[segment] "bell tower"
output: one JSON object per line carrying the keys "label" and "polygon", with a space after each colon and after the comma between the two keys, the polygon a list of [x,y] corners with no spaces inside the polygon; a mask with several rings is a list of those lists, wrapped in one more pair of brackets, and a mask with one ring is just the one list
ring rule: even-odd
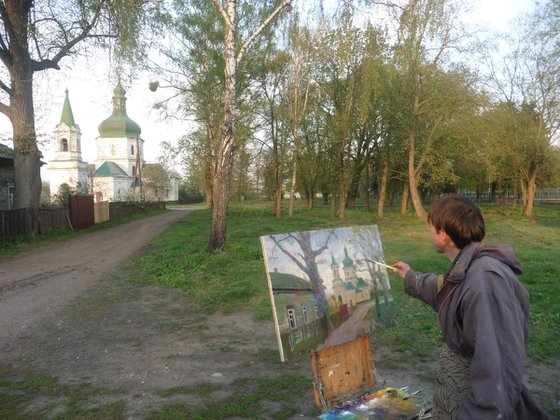
{"label": "bell tower", "polygon": [[53,160],[49,161],[48,169],[50,181],[51,196],[56,195],[61,185],[65,183],[74,189],[79,185],[87,189],[88,175],[87,163],[82,160],[81,147],[81,135],[80,128],[75,122],[69,98],[68,90],[65,90],[65,97],[60,122],[55,128],[54,133],[56,146]]}

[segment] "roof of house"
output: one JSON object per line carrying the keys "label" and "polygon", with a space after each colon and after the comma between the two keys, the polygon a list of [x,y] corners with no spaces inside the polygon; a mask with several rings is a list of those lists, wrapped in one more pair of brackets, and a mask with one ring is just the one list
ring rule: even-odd
{"label": "roof of house", "polygon": [[129,177],[124,170],[119,167],[116,163],[110,161],[106,161],[94,171],[93,176],[94,177]]}
{"label": "roof of house", "polygon": [[270,272],[270,277],[273,289],[286,289],[307,290],[313,288],[309,281],[297,276],[291,274],[275,272]]}
{"label": "roof of house", "polygon": [[0,145],[0,158],[6,158],[13,159],[14,153],[13,149],[5,145],[1,144]]}

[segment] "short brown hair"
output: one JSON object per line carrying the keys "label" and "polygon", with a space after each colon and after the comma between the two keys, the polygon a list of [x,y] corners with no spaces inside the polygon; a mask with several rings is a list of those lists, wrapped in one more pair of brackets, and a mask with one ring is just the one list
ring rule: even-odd
{"label": "short brown hair", "polygon": [[438,233],[442,230],[447,233],[457,247],[462,249],[471,242],[477,242],[482,241],[485,235],[485,225],[483,217],[480,211],[471,200],[466,197],[458,196],[448,196],[437,200],[432,203],[429,209],[428,216],[428,221],[435,229]]}

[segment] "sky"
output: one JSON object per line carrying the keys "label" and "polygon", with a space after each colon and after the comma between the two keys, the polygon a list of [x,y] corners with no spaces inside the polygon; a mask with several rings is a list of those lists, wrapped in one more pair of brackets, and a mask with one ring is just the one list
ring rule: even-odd
{"label": "sky", "polygon": [[[80,127],[82,134],[82,158],[90,163],[95,160],[95,140],[98,135],[97,126],[112,113],[112,91],[117,82],[115,75],[110,73],[108,61],[102,65],[94,59],[81,59],[73,62],[63,60],[61,71],[51,71],[36,77],[36,84],[40,85],[35,94],[36,124],[37,131],[42,141],[40,148],[46,161],[52,157],[54,148],[54,129],[60,120],[65,89],[68,89],[75,121]],[[144,159],[148,162],[155,162],[162,153],[160,145],[164,140],[173,143],[189,130],[188,122],[170,121],[163,121],[158,112],[152,109],[154,103],[164,97],[162,92],[153,93],[147,88],[151,79],[150,75],[141,75],[131,83],[123,80],[123,86],[126,91],[128,116],[140,125],[142,130],[141,137],[145,140]],[[530,12],[534,7],[534,0],[474,0],[474,6],[469,18],[471,22],[496,31],[507,31],[512,19],[522,13]],[[7,117],[0,113],[0,142],[11,146],[11,126]]]}

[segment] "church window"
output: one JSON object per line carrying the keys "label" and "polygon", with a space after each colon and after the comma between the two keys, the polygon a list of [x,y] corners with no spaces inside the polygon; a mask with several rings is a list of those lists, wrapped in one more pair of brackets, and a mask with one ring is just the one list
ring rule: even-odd
{"label": "church window", "polygon": [[304,304],[302,304],[302,307],[301,307],[303,319],[304,324],[307,324],[309,321],[308,313],[307,310],[307,306]]}
{"label": "church window", "polygon": [[136,166],[132,166],[132,176],[135,177],[136,175]]}
{"label": "church window", "polygon": [[293,329],[297,329],[297,321],[295,313],[295,310],[293,306],[289,306],[291,307],[287,307],[287,314],[288,322],[290,329],[295,330]]}
{"label": "church window", "polygon": [[113,157],[116,153],[116,146],[113,144],[111,144],[111,155],[113,155]]}
{"label": "church window", "polygon": [[68,140],[66,138],[62,138],[61,141],[61,151],[64,152],[68,151]]}
{"label": "church window", "polygon": [[131,145],[131,155],[134,155],[134,145]]}

